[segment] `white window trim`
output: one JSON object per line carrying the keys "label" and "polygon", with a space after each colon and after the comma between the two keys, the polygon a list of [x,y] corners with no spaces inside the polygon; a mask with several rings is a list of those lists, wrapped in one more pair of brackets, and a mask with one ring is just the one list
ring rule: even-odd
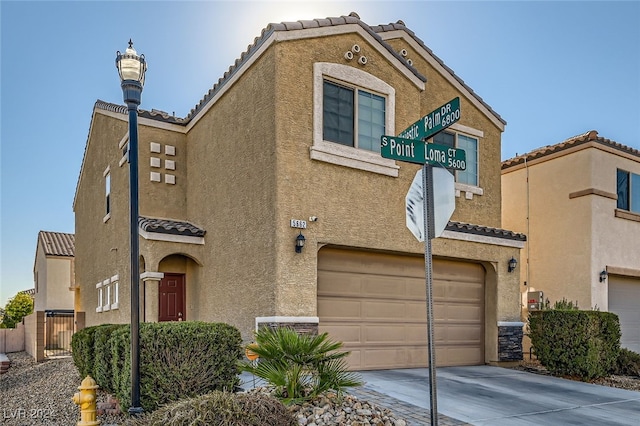
{"label": "white window trim", "polygon": [[395,90],[392,86],[380,79],[366,72],[350,66],[332,63],[314,63],[314,84],[313,93],[314,105],[313,144],[310,150],[311,159],[386,175],[396,177],[399,173],[399,167],[394,160],[383,158],[379,153],[347,146],[332,142],[323,140],[323,84],[326,77],[353,85],[364,90],[370,90],[384,96],[386,104],[385,119],[386,134],[395,134]]}
{"label": "white window trim", "polygon": [[113,302],[110,306],[111,310],[120,308],[119,307],[119,277],[120,276],[116,275],[112,277],[111,276],[110,283],[111,281],[111,286],[113,289]]}
{"label": "white window trim", "polygon": [[103,285],[102,281],[96,284],[96,288],[98,289],[98,305],[96,308],[96,312],[100,313],[101,311],[102,313],[103,297],[103,292],[102,285]]}
{"label": "white window trim", "polygon": [[109,279],[103,280],[102,287],[104,290],[104,296],[102,310],[103,312],[108,311],[110,310],[111,288]]}

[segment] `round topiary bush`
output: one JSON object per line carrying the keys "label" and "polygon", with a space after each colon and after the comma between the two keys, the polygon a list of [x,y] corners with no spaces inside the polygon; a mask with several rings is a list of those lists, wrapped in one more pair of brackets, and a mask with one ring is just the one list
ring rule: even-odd
{"label": "round topiary bush", "polygon": [[180,426],[184,425],[199,426],[217,425],[224,426],[296,426],[297,422],[294,417],[280,401],[268,395],[257,394],[234,393],[219,391],[213,392],[196,397],[173,402],[139,418],[126,420],[125,425],[132,426]]}

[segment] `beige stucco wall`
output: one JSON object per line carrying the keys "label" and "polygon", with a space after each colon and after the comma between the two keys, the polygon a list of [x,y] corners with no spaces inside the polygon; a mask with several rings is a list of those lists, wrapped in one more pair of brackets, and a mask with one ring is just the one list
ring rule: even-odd
{"label": "beige stucco wall", "polygon": [[225,93],[188,132],[188,174],[187,205],[188,217],[207,231],[201,261],[207,267],[198,270],[197,283],[187,281],[187,297],[192,310],[199,319],[207,321],[227,321],[236,325],[248,336],[253,327],[256,313],[273,314],[276,283],[274,253],[275,238],[274,219],[276,200],[275,121],[273,105],[276,101],[274,80],[275,52],[270,50],[236,81],[231,92]]}
{"label": "beige stucco wall", "polygon": [[521,291],[524,295],[527,291],[542,290],[552,305],[563,298],[577,302],[582,309],[598,308],[607,311],[607,282],[601,283],[598,278],[601,270],[612,267],[640,270],[640,260],[637,256],[640,244],[637,238],[640,219],[632,220],[616,217],[616,168],[640,174],[640,159],[605,146],[592,143],[543,157],[529,162],[526,168],[522,165],[506,169],[502,174],[503,192],[503,225],[507,228],[528,234],[527,246],[523,252],[523,266],[521,270]]}
{"label": "beige stucco wall", "polygon": [[[75,218],[76,283],[80,289],[80,299],[81,311],[85,312],[86,326],[102,323],[121,323],[129,321],[128,304],[121,303],[127,300],[130,294],[126,285],[120,284],[119,297],[121,304],[119,309],[99,314],[95,311],[98,302],[96,284],[115,275],[119,275],[121,281],[128,280],[128,245],[128,207],[128,189],[129,185],[127,165],[119,166],[119,162],[122,157],[122,151],[118,144],[127,133],[128,127],[125,114],[122,120],[106,114],[94,109],[85,155],[85,159],[78,185],[74,206]],[[110,167],[111,179],[111,216],[105,223],[105,192],[104,171]]]}

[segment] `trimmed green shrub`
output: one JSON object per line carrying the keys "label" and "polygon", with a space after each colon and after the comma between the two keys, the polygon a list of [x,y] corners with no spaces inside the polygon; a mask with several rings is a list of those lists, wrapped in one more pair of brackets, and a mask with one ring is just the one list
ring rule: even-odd
{"label": "trimmed green shrub", "polygon": [[107,392],[114,393],[114,389],[112,377],[112,354],[110,338],[113,332],[120,329],[131,327],[127,324],[105,324],[97,327],[94,333],[94,354],[93,377],[101,388]]}
{"label": "trimmed green shrub", "polygon": [[215,391],[204,395],[171,403],[139,418],[126,420],[124,425],[135,426],[180,426],[184,425],[201,426],[296,426],[297,422],[294,417],[280,401],[267,395],[257,394],[236,394],[227,392]]}
{"label": "trimmed green shrub", "polygon": [[[184,398],[197,396],[216,390],[232,391],[239,383],[237,362],[242,357],[240,333],[235,327],[221,323],[188,322],[140,323],[140,389],[141,405],[145,411],[152,412],[162,405]],[[131,397],[130,329],[116,329],[111,336],[113,386],[122,408],[130,407]]]}
{"label": "trimmed green shrub", "polygon": [[71,340],[72,356],[74,364],[82,378],[86,377],[88,375],[93,375],[94,365],[94,332],[101,326],[93,326],[91,327],[87,327],[74,333]]}
{"label": "trimmed green shrub", "polygon": [[[130,327],[123,327],[113,331],[109,339],[109,345],[111,353],[111,390],[119,399],[122,394],[130,395],[131,384],[130,351]],[[130,404],[125,406],[123,401],[120,400],[122,409],[127,410]]]}
{"label": "trimmed green shrub", "polygon": [[619,375],[636,376],[640,376],[640,354],[637,353],[625,348],[621,348],[619,353],[615,367],[613,373]]}
{"label": "trimmed green shrub", "polygon": [[339,396],[346,388],[360,386],[362,382],[358,374],[349,371],[345,359],[349,352],[339,351],[343,343],[330,340],[326,332],[320,335],[300,334],[289,328],[283,327],[277,328],[263,327],[255,333],[256,343],[249,348],[260,357],[260,361],[256,364],[244,361],[240,365],[242,370],[250,372],[266,381],[275,388],[275,396],[279,398],[286,403],[295,403],[312,399],[330,390],[335,391]]}
{"label": "trimmed green shrub", "polygon": [[605,376],[611,371],[618,357],[620,336],[620,329],[618,316],[612,313],[595,311],[567,310],[558,309],[529,312],[529,335],[536,355],[541,363],[554,375],[576,377],[582,380],[586,381]]}

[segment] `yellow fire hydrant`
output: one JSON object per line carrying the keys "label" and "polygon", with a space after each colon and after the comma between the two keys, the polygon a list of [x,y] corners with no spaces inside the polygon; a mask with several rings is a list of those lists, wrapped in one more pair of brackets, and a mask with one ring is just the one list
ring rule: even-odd
{"label": "yellow fire hydrant", "polygon": [[81,411],[81,420],[77,422],[77,426],[95,426],[100,424],[100,421],[96,420],[97,415],[96,404],[96,389],[99,387],[96,383],[94,379],[89,376],[87,376],[78,388],[80,392],[74,394],[73,401],[76,405],[80,405]]}

